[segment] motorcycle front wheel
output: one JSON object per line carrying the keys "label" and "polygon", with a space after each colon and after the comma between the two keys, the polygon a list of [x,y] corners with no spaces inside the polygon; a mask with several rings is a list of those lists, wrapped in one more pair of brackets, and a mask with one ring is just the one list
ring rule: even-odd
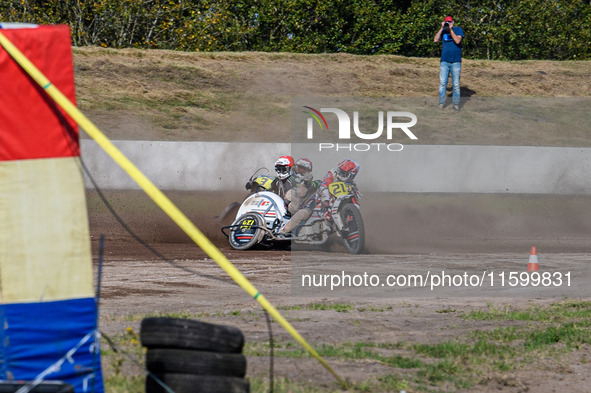
{"label": "motorcycle front wheel", "polygon": [[264,221],[260,214],[256,213],[247,213],[239,217],[232,225],[229,234],[229,240],[230,244],[234,249],[241,250],[247,250],[259,242],[263,233]]}
{"label": "motorcycle front wheel", "polygon": [[344,227],[341,234],[345,247],[350,254],[358,254],[363,251],[365,244],[365,230],[363,220],[359,210],[354,204],[347,204],[342,209],[340,213]]}

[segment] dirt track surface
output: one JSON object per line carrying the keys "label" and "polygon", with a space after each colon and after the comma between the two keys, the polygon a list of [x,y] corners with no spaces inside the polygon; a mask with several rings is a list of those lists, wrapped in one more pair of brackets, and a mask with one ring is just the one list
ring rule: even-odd
{"label": "dirt track surface", "polygon": [[[358,341],[378,343],[407,342],[432,344],[464,336],[477,329],[490,329],[502,326],[508,322],[466,320],[461,317],[464,313],[489,307],[544,305],[573,296],[588,297],[588,255],[583,252],[587,240],[586,229],[565,231],[555,217],[535,214],[512,217],[512,229],[498,223],[505,207],[498,205],[479,218],[488,222],[486,236],[478,231],[482,224],[466,221],[465,211],[456,207],[454,220],[450,214],[452,200],[442,196],[429,201],[427,220],[433,227],[420,225],[424,220],[411,201],[390,213],[398,217],[397,226],[405,230],[379,235],[386,227],[369,203],[362,207],[369,232],[375,236],[368,241],[368,254],[351,257],[335,242],[330,252],[316,250],[290,251],[264,250],[235,251],[229,247],[219,232],[220,222],[216,215],[227,201],[232,201],[238,195],[228,194],[209,203],[210,196],[171,193],[171,197],[188,210],[184,210],[212,239],[228,258],[282,313],[312,345],[336,345]],[[152,252],[132,238],[95,199],[96,195],[89,194],[91,232],[94,255],[98,255],[98,239],[101,234],[106,238],[102,280],[101,303],[101,329],[108,334],[116,334],[129,326],[139,332],[138,316],[153,314],[186,313],[203,316],[203,320],[237,326],[245,333],[247,342],[265,344],[268,339],[267,325],[260,306],[241,289],[202,251],[172,225],[170,219],[152,207],[134,192],[112,192],[108,196],[115,209],[133,233],[145,240],[159,255]],[[352,274],[364,272],[419,274],[443,272],[481,276],[486,272],[525,272],[528,263],[529,247],[532,241],[542,250],[554,250],[540,253],[541,271],[572,272],[573,287],[545,288],[535,291],[525,288],[498,288],[466,293],[457,288],[397,292],[352,290],[330,292],[325,288],[300,288],[298,274],[339,274],[343,269]],[[588,391],[591,366],[586,360],[591,354],[588,347],[560,359],[542,358],[535,366],[522,368],[503,374],[492,373],[484,376],[481,384],[468,392],[527,392]],[[334,385],[334,378],[311,358],[275,358],[275,376],[329,387]],[[392,368],[376,361],[334,361],[328,360],[336,371],[355,383],[392,373]],[[587,200],[542,198],[537,203],[543,211],[558,203],[584,215],[577,206]],[[268,358],[249,357],[248,376],[266,377],[268,371]],[[351,305],[353,309],[347,313],[328,310],[322,312],[306,309],[305,305],[319,302]],[[273,333],[277,342],[285,343],[293,341],[277,323],[273,323]],[[469,210],[481,205],[491,205],[491,200],[482,200],[464,197],[461,203]],[[448,230],[447,236],[436,238],[445,224]],[[432,214],[437,203],[444,216]],[[392,355],[409,355],[402,349],[392,351]],[[496,223],[500,230],[491,231],[489,223]],[[396,245],[406,248],[406,252],[395,252]],[[459,233],[453,232],[467,226],[469,230]],[[374,312],[360,311],[366,309],[382,310]],[[513,243],[507,241],[514,234]],[[391,244],[380,248],[378,244]],[[486,253],[474,250],[487,249]]]}

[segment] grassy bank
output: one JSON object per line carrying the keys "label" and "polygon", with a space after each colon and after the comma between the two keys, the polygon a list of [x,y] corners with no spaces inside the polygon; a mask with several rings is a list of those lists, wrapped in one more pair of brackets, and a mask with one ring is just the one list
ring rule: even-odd
{"label": "grassy bank", "polygon": [[[511,386],[512,375],[529,369],[541,359],[550,359],[554,370],[565,370],[570,358],[575,357],[585,363],[589,361],[584,352],[578,353],[580,349],[591,349],[591,301],[570,299],[542,306],[519,307],[490,305],[484,308],[469,310],[442,308],[434,312],[453,316],[458,330],[469,324],[478,326],[468,334],[454,339],[415,342],[411,341],[349,341],[330,344],[315,344],[315,349],[331,364],[357,364],[366,367],[372,363],[382,366],[380,375],[370,375],[364,380],[350,381],[350,392],[390,392],[404,390],[411,392],[447,392],[478,387],[496,380]],[[111,338],[117,347],[126,353],[114,351],[103,341],[102,357],[107,391],[135,393],[142,392],[144,381],[143,364],[144,350],[139,343],[138,332],[128,327]],[[317,313],[358,313],[367,318],[392,310],[392,306],[370,308],[349,303],[324,303],[320,302],[281,308],[290,313],[290,317],[297,319],[299,310]],[[328,382],[320,386],[300,380],[281,377],[282,371],[277,365],[273,391],[278,393],[335,392],[343,391],[334,383]],[[204,321],[231,323],[234,317],[241,323],[260,321],[261,313],[234,310],[226,313],[172,314],[166,316],[199,319]],[[275,359],[288,358],[295,364],[310,358],[306,351],[291,340],[277,339],[273,345]],[[247,341],[244,352],[250,361],[270,356],[270,343],[264,341]],[[269,392],[269,380],[267,374],[248,374],[253,393]],[[127,323],[137,322],[148,315],[134,315],[127,318]],[[416,312],[417,306],[401,304],[395,307],[405,307]]]}

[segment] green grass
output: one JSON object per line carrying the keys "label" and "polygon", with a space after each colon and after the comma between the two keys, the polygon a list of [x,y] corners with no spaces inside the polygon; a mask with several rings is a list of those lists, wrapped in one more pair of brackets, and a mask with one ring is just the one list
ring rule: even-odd
{"label": "green grass", "polygon": [[[591,346],[591,301],[581,300],[567,300],[544,306],[537,305],[525,308],[488,306],[484,309],[462,312],[450,309],[436,310],[435,313],[447,313],[461,325],[462,321],[493,321],[497,327],[491,328],[487,324],[457,338],[436,342],[407,342],[399,341],[387,342],[355,341],[340,343],[318,343],[313,346],[328,363],[354,364],[362,368],[369,364],[376,364],[387,370],[350,383],[348,392],[397,392],[401,390],[412,392],[449,392],[464,389],[472,389],[489,380],[491,376],[520,371],[524,365],[536,364],[535,359],[543,358],[550,359],[559,367],[563,355]],[[131,362],[123,353],[112,351],[104,341],[102,352],[105,383],[109,392],[120,392],[139,393],[143,391],[144,379],[142,370]],[[320,385],[276,376],[274,383],[274,393],[343,392],[335,381],[328,381]],[[385,312],[385,308],[357,307],[349,303],[310,303],[303,305],[282,307],[290,311]],[[273,349],[275,358],[289,358],[296,364],[303,359],[309,362],[315,361],[299,344],[281,336],[274,343]],[[138,344],[138,333],[129,328],[111,338],[118,347],[143,363],[144,350]],[[259,341],[247,341],[243,353],[249,357],[269,357],[270,345],[266,339]],[[264,373],[247,376],[251,382],[251,393],[265,393],[269,391],[269,377]],[[219,314],[225,318],[239,316],[247,319],[255,317],[255,312],[236,310]],[[199,318],[200,316],[188,313],[157,314],[185,318]],[[135,315],[130,320],[137,321],[148,315]]]}
{"label": "green grass", "polygon": [[503,308],[498,308],[490,304],[486,310],[478,310],[472,311],[464,315],[464,319],[481,320],[507,320],[530,321],[558,321],[567,320],[573,318],[591,318],[591,301],[577,300],[567,300],[562,302],[554,303],[546,307],[538,306],[534,306],[524,309],[517,309],[510,306]]}
{"label": "green grass", "polygon": [[149,313],[131,314],[121,317],[114,318],[114,319],[129,322],[139,322],[145,318],[156,317],[191,319],[210,319],[224,317],[228,317],[241,316],[250,318],[257,321],[262,314],[262,311],[253,311],[231,310],[229,311],[211,313],[209,312],[193,313],[187,311],[175,312],[157,312]]}
{"label": "green grass", "polygon": [[151,313],[131,314],[125,316],[120,320],[131,322],[139,322],[145,318],[156,317],[176,318],[189,319],[199,319],[206,318],[212,316],[212,314],[207,312],[199,313],[191,313],[187,311],[183,311],[179,312],[155,312]]}
{"label": "green grass", "polygon": [[[105,337],[101,337],[101,351],[103,378],[106,392],[119,393],[140,393],[144,391],[145,377],[143,372],[145,353],[145,349],[140,345],[138,333],[128,326],[124,331],[109,337],[109,341]],[[114,344],[114,348],[110,345]]]}
{"label": "green grass", "polygon": [[109,388],[104,391],[111,393],[143,393],[145,390],[145,377],[139,376],[107,375],[104,379],[104,385]]}
{"label": "green grass", "polygon": [[389,305],[381,306],[370,306],[358,307],[352,304],[348,303],[311,303],[303,305],[297,305],[277,307],[281,310],[304,310],[325,311],[329,310],[338,312],[347,313],[352,311],[365,312],[383,312],[388,311],[393,309],[393,306]]}
{"label": "green grass", "polygon": [[281,307],[278,309],[287,310],[306,310],[325,311],[330,310],[338,312],[348,313],[354,309],[354,307],[352,304],[336,303],[311,303],[306,305],[287,306]]}

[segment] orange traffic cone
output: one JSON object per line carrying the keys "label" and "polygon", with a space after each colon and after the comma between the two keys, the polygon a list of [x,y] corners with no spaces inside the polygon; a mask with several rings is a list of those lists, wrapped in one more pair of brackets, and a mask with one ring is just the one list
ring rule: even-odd
{"label": "orange traffic cone", "polygon": [[528,272],[537,271],[539,270],[538,258],[537,253],[536,247],[532,247],[531,250],[528,264],[527,269]]}

